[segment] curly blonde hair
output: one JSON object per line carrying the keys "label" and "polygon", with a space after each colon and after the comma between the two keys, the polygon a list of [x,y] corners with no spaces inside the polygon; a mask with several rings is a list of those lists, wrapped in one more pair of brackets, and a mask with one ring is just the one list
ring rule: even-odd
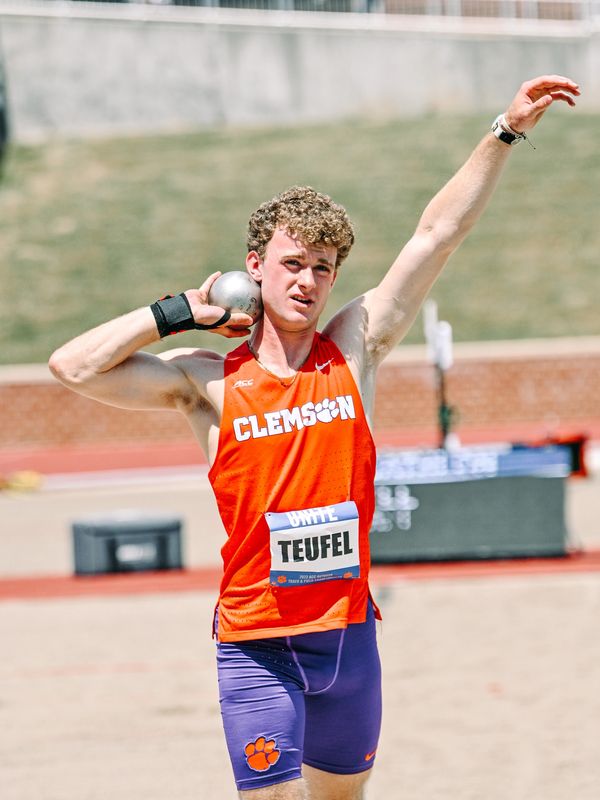
{"label": "curly blonde hair", "polygon": [[283,228],[306,244],[320,244],[331,245],[337,248],[336,269],[349,254],[355,238],[353,227],[344,208],[332,201],[330,197],[307,186],[293,186],[260,205],[250,217],[247,238],[248,251],[255,251],[263,258],[268,244],[277,228]]}

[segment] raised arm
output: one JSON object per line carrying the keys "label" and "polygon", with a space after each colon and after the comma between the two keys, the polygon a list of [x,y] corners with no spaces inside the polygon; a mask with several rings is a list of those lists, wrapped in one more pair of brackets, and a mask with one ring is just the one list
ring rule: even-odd
{"label": "raised arm", "polygon": [[[467,161],[427,206],[412,237],[402,250],[381,283],[362,298],[360,311],[365,329],[365,342],[370,361],[377,363],[401,340],[411,326],[422,303],[450,256],[465,238],[483,212],[497,184],[511,151],[511,145],[503,141],[513,138],[512,133],[525,134],[535,126],[548,108],[556,101],[563,101],[572,107],[579,92],[579,86],[565,77],[552,75],[536,78],[523,84],[506,111],[496,135],[490,131],[477,146]],[[350,315],[359,313],[349,307]]]}
{"label": "raised arm", "polygon": [[[149,306],[131,312],[88,331],[70,341],[54,352],[49,361],[49,366],[56,378],[69,388],[81,394],[115,406],[140,409],[161,408],[177,408],[184,411],[196,404],[203,395],[202,383],[192,365],[197,362],[196,354],[202,352],[208,362],[219,357],[209,351],[177,350],[157,355],[139,351],[160,339],[156,316]],[[211,326],[223,317],[225,309],[207,304],[208,290],[220,273],[215,273],[198,289],[185,291],[193,324],[200,326]],[[225,324],[213,329],[215,333],[231,338],[247,335],[251,318],[244,314],[232,314]]]}

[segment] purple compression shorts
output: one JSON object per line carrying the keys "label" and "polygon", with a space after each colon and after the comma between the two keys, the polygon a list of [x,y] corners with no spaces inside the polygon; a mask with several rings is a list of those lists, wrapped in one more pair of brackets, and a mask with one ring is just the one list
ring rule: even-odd
{"label": "purple compression shorts", "polygon": [[349,774],[362,772],[372,767],[381,727],[381,675],[373,610],[370,603],[367,618],[363,624],[350,624],[348,628],[286,637],[228,643],[217,643],[217,662],[221,709],[227,744],[238,790],[251,790],[301,777],[301,763],[332,773]]}

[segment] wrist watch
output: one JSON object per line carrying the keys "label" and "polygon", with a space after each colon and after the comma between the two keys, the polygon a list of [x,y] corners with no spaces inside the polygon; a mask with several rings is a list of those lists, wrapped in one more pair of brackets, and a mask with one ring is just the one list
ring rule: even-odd
{"label": "wrist watch", "polygon": [[527,138],[525,134],[514,131],[507,123],[504,114],[500,114],[495,120],[492,125],[491,131],[498,139],[508,145],[514,146]]}

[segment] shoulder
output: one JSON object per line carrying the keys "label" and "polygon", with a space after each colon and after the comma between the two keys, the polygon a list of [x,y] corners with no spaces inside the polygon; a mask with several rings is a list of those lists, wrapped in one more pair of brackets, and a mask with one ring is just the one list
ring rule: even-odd
{"label": "shoulder", "polygon": [[373,290],[369,291],[353,300],[341,309],[328,323],[325,327],[323,333],[329,337],[338,348],[344,358],[361,395],[366,414],[369,418],[373,408],[375,379],[378,363],[369,345],[368,336]]}
{"label": "shoulder", "polygon": [[333,341],[349,363],[354,363],[362,369],[364,365],[366,350],[366,339],[368,327],[368,299],[369,291],[355,298],[339,310],[329,321],[323,329],[323,334]]}
{"label": "shoulder", "polygon": [[209,383],[223,380],[225,360],[228,356],[207,349],[197,348],[176,348],[161,353],[157,356],[162,360],[169,363],[183,373],[192,384],[204,394]]}
{"label": "shoulder", "polygon": [[158,354],[158,357],[166,361],[199,361],[203,360],[210,361],[224,361],[225,357],[217,352],[205,349],[197,348],[174,348]]}

